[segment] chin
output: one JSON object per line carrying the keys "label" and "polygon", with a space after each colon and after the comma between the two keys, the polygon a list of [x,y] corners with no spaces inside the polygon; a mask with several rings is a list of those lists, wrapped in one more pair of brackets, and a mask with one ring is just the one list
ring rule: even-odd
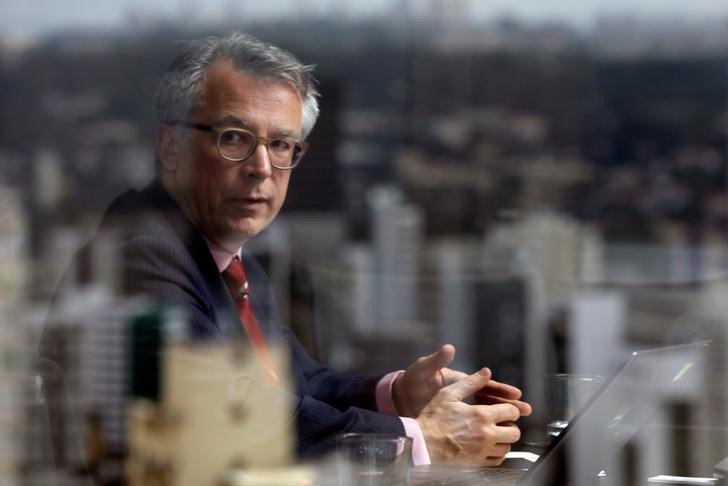
{"label": "chin", "polygon": [[261,232],[265,227],[267,225],[257,224],[250,224],[250,222],[245,222],[244,224],[240,224],[236,225],[230,229],[230,234],[236,236],[237,238],[245,240],[254,236]]}

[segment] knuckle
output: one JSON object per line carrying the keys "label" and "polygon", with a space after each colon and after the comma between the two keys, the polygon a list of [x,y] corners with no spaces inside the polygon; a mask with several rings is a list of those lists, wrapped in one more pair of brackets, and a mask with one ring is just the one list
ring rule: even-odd
{"label": "knuckle", "polygon": [[477,434],[476,434],[479,441],[485,443],[490,443],[494,442],[495,438],[493,432],[489,428],[485,427],[479,430]]}
{"label": "knuckle", "polygon": [[449,391],[443,389],[436,394],[431,401],[432,402],[436,403],[442,407],[452,407],[454,402],[456,401],[454,395]]}
{"label": "knuckle", "polygon": [[488,423],[492,423],[494,422],[494,418],[492,409],[489,407],[479,407],[476,409],[479,417],[483,422]]}

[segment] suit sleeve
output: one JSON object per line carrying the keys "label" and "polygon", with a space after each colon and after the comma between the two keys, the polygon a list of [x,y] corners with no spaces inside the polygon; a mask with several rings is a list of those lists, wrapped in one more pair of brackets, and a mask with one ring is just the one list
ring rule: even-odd
{"label": "suit sleeve", "polygon": [[299,456],[303,458],[314,457],[331,451],[335,445],[335,437],[340,434],[351,432],[367,432],[384,433],[396,435],[405,435],[405,430],[401,420],[397,417],[380,414],[376,412],[355,407],[350,407],[344,410],[340,410],[326,403],[311,396],[304,396],[299,398],[298,405],[296,409],[297,429],[297,439],[296,448]]}
{"label": "suit sleeve", "polygon": [[297,449],[299,456],[306,458],[326,453],[334,448],[336,435],[351,432],[368,432],[405,435],[405,429],[401,420],[397,417],[376,412],[376,386],[380,377],[368,377],[351,373],[336,373],[328,370],[309,356],[289,329],[288,331],[295,371],[304,374],[306,392],[300,394],[296,411],[297,419]]}

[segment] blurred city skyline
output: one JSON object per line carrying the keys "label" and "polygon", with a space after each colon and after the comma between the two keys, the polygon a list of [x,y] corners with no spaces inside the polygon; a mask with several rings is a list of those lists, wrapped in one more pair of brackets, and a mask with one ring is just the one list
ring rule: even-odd
{"label": "blurred city skyline", "polygon": [[[41,36],[56,32],[77,29],[122,29],[129,24],[147,20],[189,21],[196,23],[214,22],[237,17],[243,20],[264,20],[308,17],[335,17],[347,20],[374,18],[395,11],[417,18],[437,14],[453,8],[452,2],[440,0],[377,0],[340,2],[335,0],[271,0],[265,3],[249,1],[212,0],[202,3],[189,0],[156,0],[152,3],[144,0],[109,0],[102,2],[87,0],[36,0],[32,2],[7,2],[2,6],[3,14],[0,18],[0,32],[4,35]],[[689,2],[677,0],[641,0],[637,2],[626,0],[586,0],[576,3],[565,0],[514,2],[506,0],[490,0],[483,2],[468,0],[456,0],[458,10],[464,13],[462,17],[474,23],[503,18],[512,18],[527,22],[557,21],[588,29],[602,17],[626,16],[656,21],[676,21],[689,22],[728,18],[728,2],[721,0],[696,0]]]}
{"label": "blurred city skyline", "polygon": [[[664,395],[653,425],[624,449],[631,482],[648,471],[705,475],[728,447],[728,390],[726,384],[728,337],[728,0],[367,0],[93,0],[3,1],[0,16],[0,370],[0,387],[10,402],[34,407],[0,407],[0,483],[19,484],[79,484],[79,465],[93,461],[118,484],[147,449],[139,449],[132,406],[140,397],[177,405],[159,394],[161,335],[179,337],[184,317],[173,309],[153,308],[126,295],[129,274],[120,268],[128,227],[107,228],[86,245],[110,201],[131,187],[139,189],[154,177],[154,131],[159,119],[151,104],[158,78],[178,47],[175,41],[239,29],[290,50],[304,62],[315,64],[322,109],[304,161],[292,177],[284,210],[268,230],[245,244],[271,276],[281,316],[309,351],[331,369],[378,373],[399,369],[447,341],[459,350],[452,367],[470,371],[487,363],[498,380],[520,386],[536,411],[523,425],[529,441],[545,434],[546,372],[610,374],[632,350],[714,338],[710,369],[689,392]],[[49,356],[67,377],[60,385],[53,369],[30,369],[41,333],[55,346]],[[90,455],[95,437],[102,437],[104,454]],[[48,416],[66,430],[56,442]],[[137,369],[150,379],[135,386]],[[73,411],[57,408],[67,396]],[[48,313],[51,297],[61,304]]]}

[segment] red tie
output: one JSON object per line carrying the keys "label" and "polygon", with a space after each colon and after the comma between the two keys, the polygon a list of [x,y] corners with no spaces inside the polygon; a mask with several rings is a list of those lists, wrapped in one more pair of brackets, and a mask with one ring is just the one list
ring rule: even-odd
{"label": "red tie", "polygon": [[222,275],[233,297],[240,319],[257,356],[259,362],[263,369],[265,382],[272,387],[279,387],[280,385],[270,353],[259,325],[255,317],[249,298],[249,290],[247,278],[243,265],[239,258],[235,256]]}

